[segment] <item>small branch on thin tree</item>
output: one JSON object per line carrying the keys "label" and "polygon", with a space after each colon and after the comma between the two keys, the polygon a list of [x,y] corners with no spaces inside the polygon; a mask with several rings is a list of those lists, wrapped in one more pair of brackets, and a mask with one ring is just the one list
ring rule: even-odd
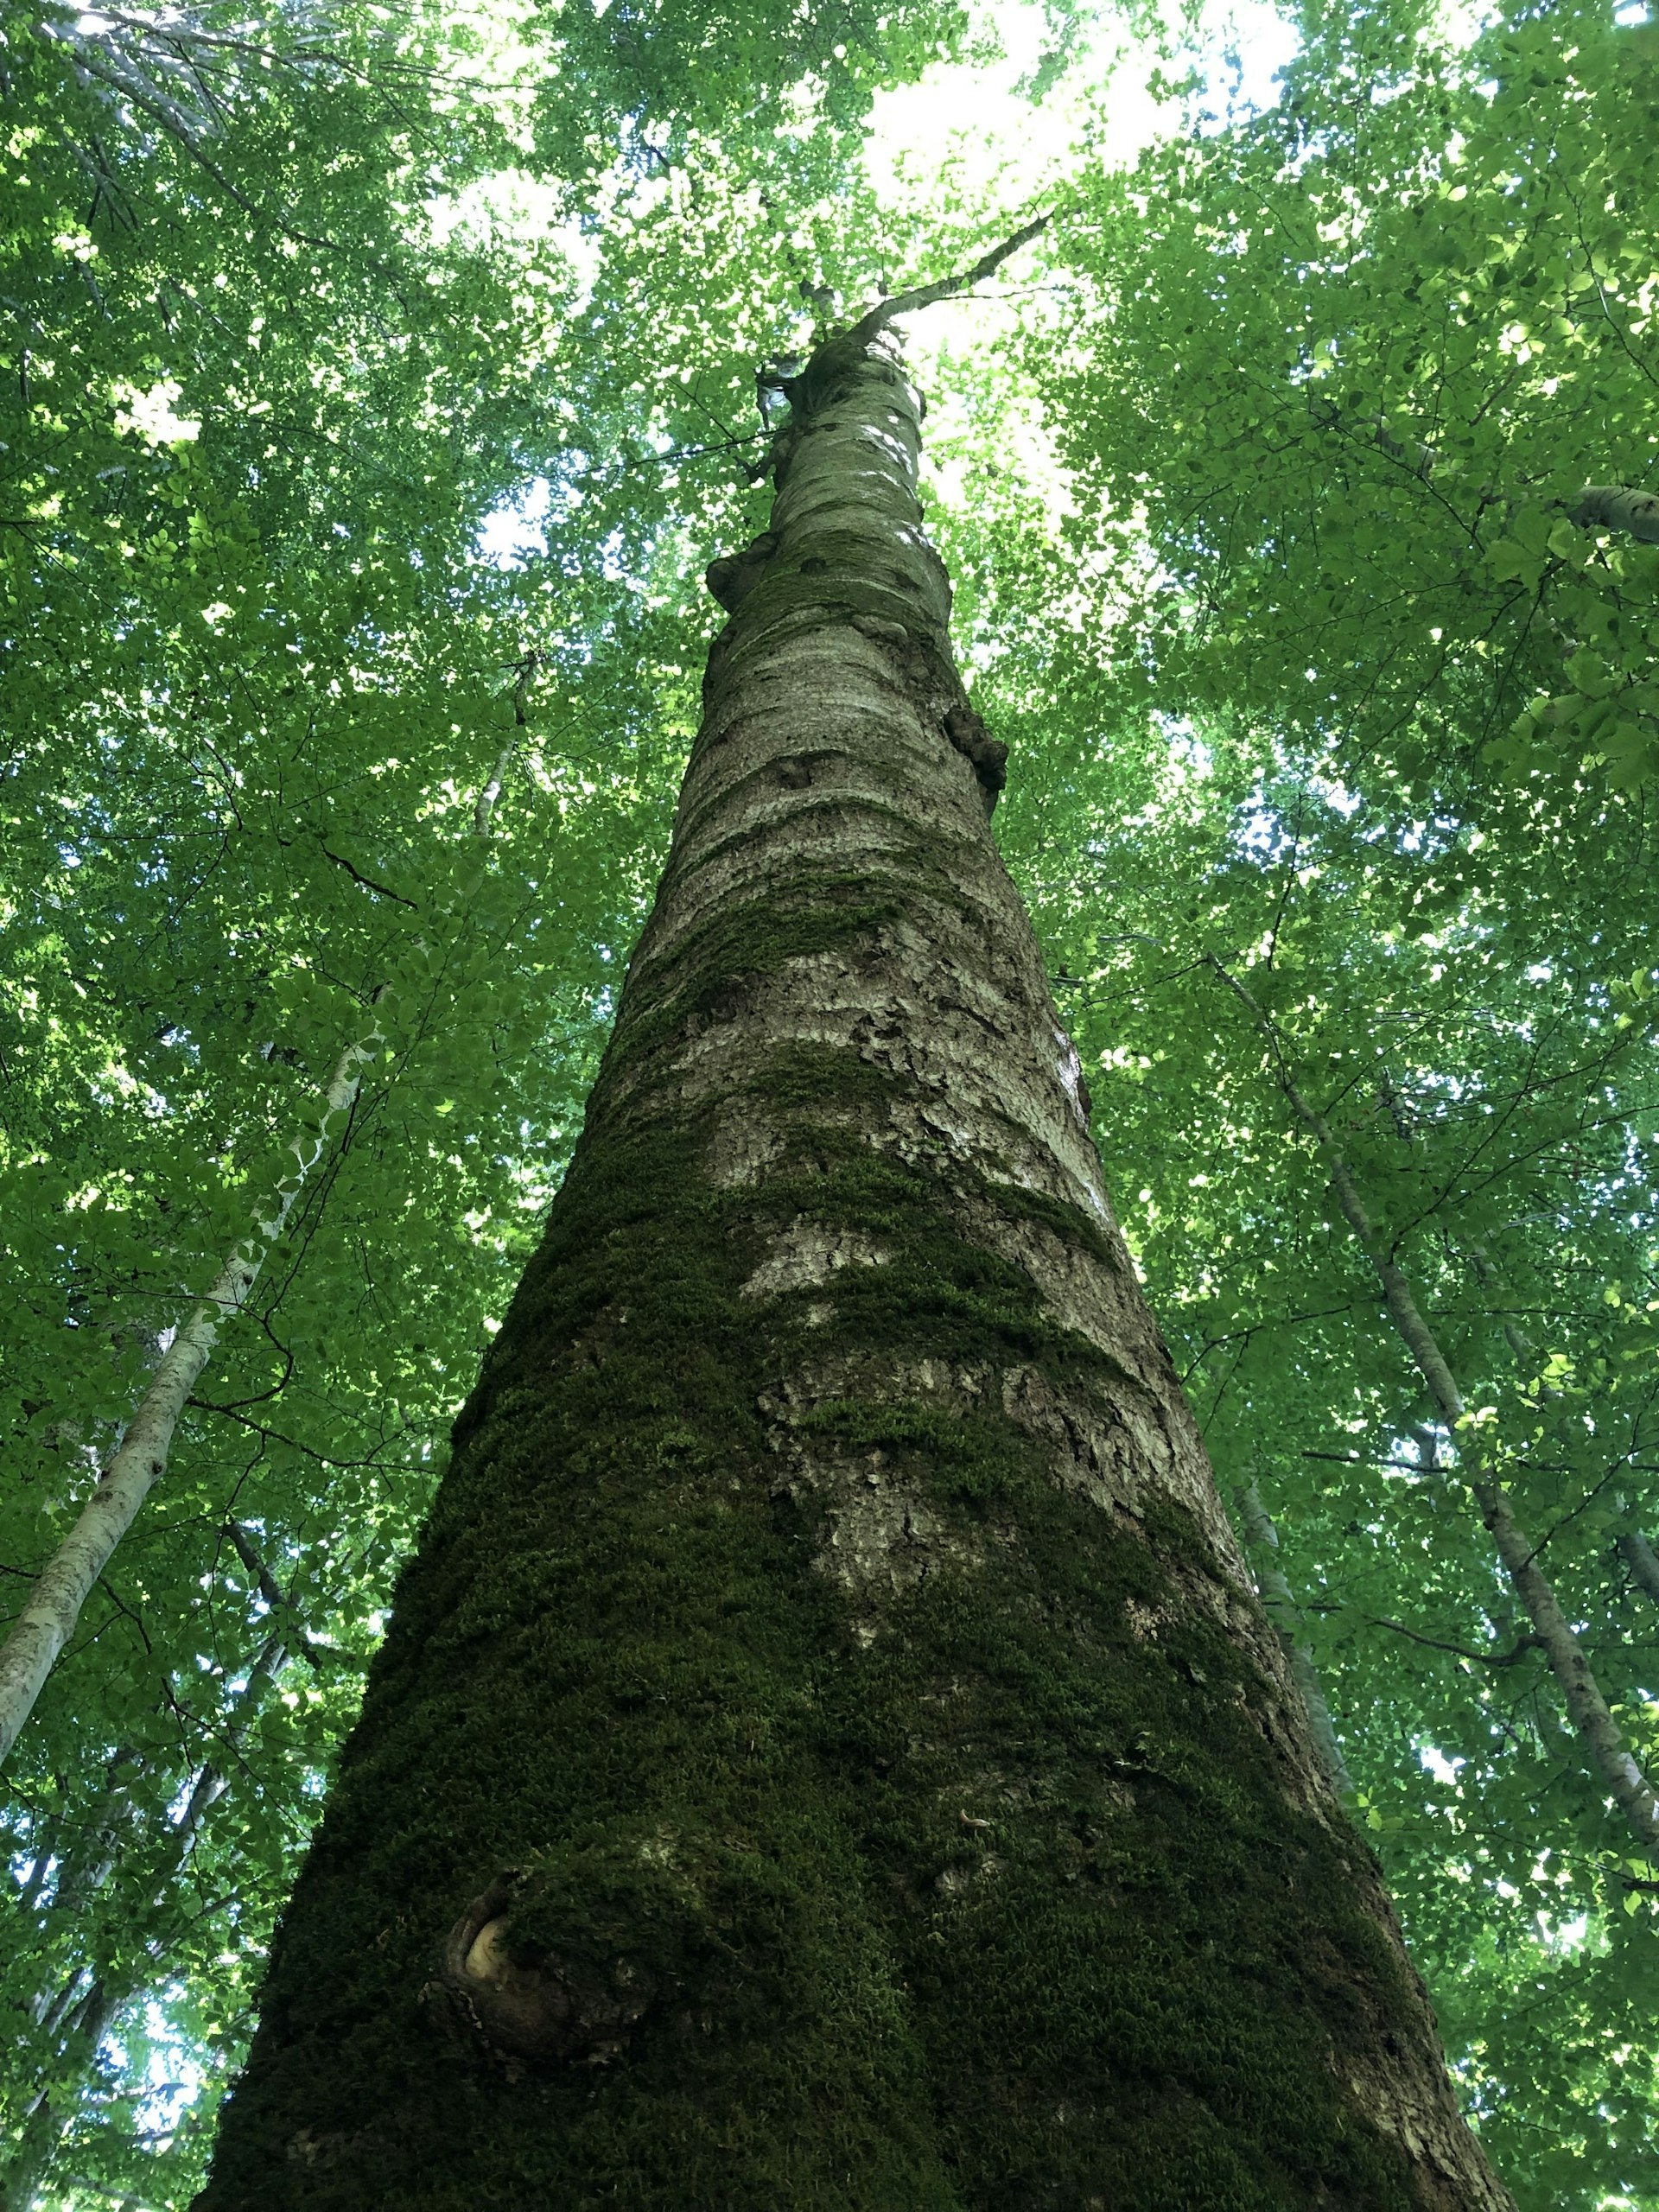
{"label": "small branch on thin tree", "polygon": [[1448,1432],[1466,1441],[1472,1465],[1465,1478],[1509,1579],[1525,1608],[1558,1684],[1588,1764],[1644,1847],[1659,1849],[1659,1797],[1624,1741],[1582,1646],[1538,1560],[1538,1548],[1522,1527],[1507,1487],[1480,1461],[1481,1439],[1466,1427],[1467,1407],[1459,1383],[1396,1257],[1396,1248],[1379,1235],[1328,1120],[1307,1100],[1296,1083],[1278,1026],[1245,984],[1211,954],[1205,963],[1240,1002],[1267,1041],[1277,1086],[1322,1155],[1338,1206],[1376,1276],[1385,1309],[1419,1372]]}

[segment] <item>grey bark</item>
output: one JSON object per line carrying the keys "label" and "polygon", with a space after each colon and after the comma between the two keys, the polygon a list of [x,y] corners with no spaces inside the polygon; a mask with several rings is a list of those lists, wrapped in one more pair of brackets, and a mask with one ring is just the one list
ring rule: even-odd
{"label": "grey bark", "polygon": [[[1468,1435],[1459,1440],[1471,1464],[1466,1480],[1507,1574],[1523,1605],[1553,1671],[1591,1768],[1618,1806],[1633,1834],[1646,1849],[1659,1848],[1659,1800],[1624,1739],[1578,1638],[1566,1618],[1503,1484],[1480,1468],[1478,1440]],[[1212,957],[1209,964],[1245,1007],[1268,1041],[1280,1090],[1319,1147],[1340,1209],[1376,1275],[1388,1313],[1454,1440],[1467,1411],[1461,1389],[1393,1253],[1377,1236],[1356,1183],[1328,1123],[1300,1090],[1286,1062],[1276,1028],[1246,986]]]}
{"label": "grey bark", "polygon": [[1659,495],[1634,486],[1584,486],[1569,512],[1570,518],[1581,528],[1606,530],[1627,534],[1644,543],[1659,543]]}
{"label": "grey bark", "polygon": [[319,1117],[289,1142],[294,1163],[264,1202],[269,1210],[256,1217],[251,1233],[227,1255],[204,1300],[185,1319],[161,1360],[115,1452],[72,1528],[38,1575],[0,1649],[0,1762],[10,1753],[64,1646],[73,1633],[83,1606],[154,1484],[164,1474],[177,1424],[221,1330],[244,1306],[306,1182],[356,1102],[365,1066],[372,1063],[385,1041],[379,1017],[371,1011],[365,1033],[343,1051],[321,1096]]}
{"label": "grey bark", "polygon": [[[40,2196],[48,2184],[59,2147],[79,2104],[78,2088],[66,2094],[59,2082],[48,2083],[36,2099],[26,2121],[21,2139],[0,2183],[0,2202],[4,2212],[35,2212]],[[104,1982],[95,1982],[70,2030],[69,2043],[81,2046],[76,2074],[96,2061],[98,2048],[113,2022],[118,2005],[114,1992]]]}
{"label": "grey bark", "polygon": [[1616,1540],[1617,1548],[1630,1572],[1633,1579],[1652,1602],[1659,1605],[1659,1559],[1651,1542],[1640,1528],[1632,1523],[1620,1532]]}

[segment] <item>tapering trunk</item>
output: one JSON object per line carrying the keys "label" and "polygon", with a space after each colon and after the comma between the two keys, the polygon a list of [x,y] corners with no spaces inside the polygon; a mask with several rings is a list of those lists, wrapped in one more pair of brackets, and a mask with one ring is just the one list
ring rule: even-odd
{"label": "tapering trunk", "polygon": [[794,388],[771,531],[709,574],[733,619],[715,645],[670,859],[569,1174],[474,1396],[274,1959],[252,2062],[228,2109],[203,2212],[397,2212],[619,2205],[635,2212],[1014,2212],[1014,2208],[1497,2208],[1508,2202],[1454,2111],[1429,2015],[1366,1852],[1332,1796],[1104,1196],[1077,1064],[986,817],[1001,767],[949,659],[948,586],[914,497],[919,405],[880,335],[823,346]]}

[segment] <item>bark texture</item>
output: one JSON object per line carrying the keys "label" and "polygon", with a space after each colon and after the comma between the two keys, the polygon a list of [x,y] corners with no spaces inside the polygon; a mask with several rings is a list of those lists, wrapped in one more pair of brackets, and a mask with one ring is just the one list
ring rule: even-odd
{"label": "bark texture", "polygon": [[1659,543],[1659,496],[1639,487],[1614,486],[1585,486],[1572,511],[1572,519],[1582,527],[1625,532],[1644,542]]}
{"label": "bark texture", "polygon": [[1344,1797],[1352,1794],[1353,1785],[1316,1668],[1301,1643],[1306,1619],[1278,1560],[1279,1543],[1276,1529],[1254,1481],[1235,1494],[1246,1543],[1255,1548],[1254,1570],[1257,1591],[1284,1643],[1291,1671],[1302,1696],[1313,1737],[1331,1783]]}
{"label": "bark texture", "polygon": [[205,2212],[470,2212],[497,2206],[747,2212],[1494,2212],[1509,2202],[1455,2112],[1427,2007],[1367,1853],[1333,1797],[1106,1200],[1078,1067],[986,817],[1003,769],[949,658],[949,588],[915,499],[919,409],[884,332],[865,328],[821,348],[792,388],[771,529],[709,576],[732,618],[715,646],[670,859],[569,1174],[474,1396],[275,1956],[251,2063],[227,2111]]}

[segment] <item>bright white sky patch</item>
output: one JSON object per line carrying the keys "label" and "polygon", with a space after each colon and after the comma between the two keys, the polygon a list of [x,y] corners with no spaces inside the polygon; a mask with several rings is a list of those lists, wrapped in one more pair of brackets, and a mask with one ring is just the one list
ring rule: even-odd
{"label": "bright white sky patch", "polygon": [[[1040,102],[1030,92],[1057,41],[1056,24],[1040,0],[982,0],[968,45],[1000,51],[999,58],[936,62],[915,82],[876,94],[864,157],[868,181],[902,237],[905,213],[924,204],[962,211],[979,246],[990,245],[1046,205],[1064,209],[1080,158],[1127,168],[1155,138],[1184,127],[1183,102],[1155,98],[1149,87],[1154,71],[1176,78],[1194,65],[1211,88],[1205,106],[1236,118],[1277,102],[1277,77],[1298,48],[1296,28],[1268,0],[1212,0],[1178,59],[1161,58],[1146,43],[1128,41],[1116,11],[1105,7],[1082,26],[1064,67]],[[968,424],[957,422],[944,355],[976,346],[995,350],[1014,312],[1034,308],[1065,325],[1066,285],[1041,273],[1039,250],[1010,264],[983,296],[943,302],[905,325],[908,362],[934,403],[925,464],[929,492],[949,508],[963,499],[963,469],[948,456]],[[1058,531],[1071,505],[1070,491],[1036,408],[1012,395],[999,435],[1005,460]]]}
{"label": "bright white sky patch", "polygon": [[505,568],[521,565],[524,559],[545,552],[546,542],[543,526],[549,512],[551,486],[545,477],[534,478],[516,499],[494,510],[486,519],[475,540],[480,558],[493,566]]}
{"label": "bright white sky patch", "polygon": [[[917,186],[949,181],[955,198],[993,211],[1030,212],[1066,174],[1077,141],[1093,125],[1109,166],[1128,166],[1154,139],[1179,124],[1179,107],[1153,98],[1147,83],[1160,60],[1147,45],[1125,43],[1114,12],[1103,9],[1083,30],[1060,77],[1039,105],[1020,88],[1033,80],[1056,40],[1047,12],[1036,0],[992,0],[979,11],[974,29],[1001,44],[1003,58],[991,62],[953,61],[933,64],[916,83],[880,92],[874,101],[865,168],[872,186],[884,203],[900,210],[914,202]],[[1278,98],[1277,75],[1297,51],[1296,28],[1269,0],[1236,0],[1236,4],[1206,6],[1188,53],[1239,115],[1272,106]]]}

